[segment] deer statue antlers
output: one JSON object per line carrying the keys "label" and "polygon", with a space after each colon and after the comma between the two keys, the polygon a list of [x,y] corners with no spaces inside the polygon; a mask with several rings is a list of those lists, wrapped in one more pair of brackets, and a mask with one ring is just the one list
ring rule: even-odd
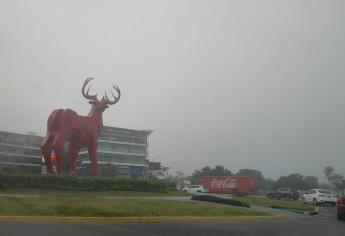
{"label": "deer statue antlers", "polygon": [[[117,98],[111,91],[111,93],[114,99],[113,101],[109,100],[108,96],[106,90],[105,93],[102,99],[107,105],[112,105],[116,104],[119,100],[121,96],[121,92],[119,88],[117,86],[113,85],[114,90],[115,90],[118,94]],[[95,78],[87,78],[84,83],[82,89],[82,93],[85,98],[94,101],[99,101],[97,98],[97,94],[93,95],[89,95],[89,93],[91,86],[87,89],[86,93],[85,94],[85,89],[87,85],[90,81],[94,79]]]}
{"label": "deer statue antlers", "polygon": [[88,89],[86,93],[85,92],[85,88],[88,83],[92,80],[94,79],[92,78],[87,78],[84,83],[82,89],[82,93],[85,98],[90,100],[97,101],[98,101],[97,96],[97,94],[93,95],[89,95],[89,91],[91,87],[91,85]]}

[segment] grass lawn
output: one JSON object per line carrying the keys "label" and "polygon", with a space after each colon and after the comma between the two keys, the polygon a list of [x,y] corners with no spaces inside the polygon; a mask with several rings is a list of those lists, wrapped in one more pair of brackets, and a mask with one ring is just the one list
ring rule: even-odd
{"label": "grass lawn", "polygon": [[[28,195],[27,197],[4,196],[0,196],[0,215],[7,216],[89,216],[118,217],[143,216],[221,216],[265,216],[270,214],[264,213],[248,209],[244,209],[227,206],[187,201],[157,200],[158,199],[146,200],[106,199],[102,199],[99,197],[118,196],[127,196],[131,197],[150,196],[189,196],[190,194],[179,192],[162,193],[148,192],[102,191],[67,191],[44,189],[32,189],[28,188],[12,189],[7,188],[5,189],[0,189],[0,194],[13,194]],[[33,197],[29,195],[37,195],[43,197]]]}
{"label": "grass lawn", "polygon": [[20,197],[0,197],[0,215],[13,216],[78,216],[119,217],[142,216],[265,216],[270,214],[264,213],[248,209],[237,208],[226,206],[184,201],[154,200],[118,200],[102,199],[86,197],[76,197],[72,198],[59,196],[61,197],[34,198]]}
{"label": "grass lawn", "polygon": [[313,208],[315,207],[302,203],[304,202],[298,201],[276,200],[273,200],[266,197],[251,196],[247,197],[233,197],[233,199],[244,202],[248,203],[251,205],[255,205],[259,206],[275,208],[275,207],[282,208],[291,209],[295,209],[306,210],[306,211],[315,209]]}

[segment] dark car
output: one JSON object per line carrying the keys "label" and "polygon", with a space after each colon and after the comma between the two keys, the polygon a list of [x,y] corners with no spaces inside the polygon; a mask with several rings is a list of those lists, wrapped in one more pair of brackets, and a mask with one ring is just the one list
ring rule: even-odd
{"label": "dark car", "polygon": [[345,219],[345,197],[340,197],[337,201],[337,219],[340,220]]}
{"label": "dark car", "polygon": [[279,188],[273,191],[268,193],[267,196],[268,197],[272,199],[278,199],[293,200],[295,201],[299,199],[300,195],[298,191],[296,189],[290,188]]}

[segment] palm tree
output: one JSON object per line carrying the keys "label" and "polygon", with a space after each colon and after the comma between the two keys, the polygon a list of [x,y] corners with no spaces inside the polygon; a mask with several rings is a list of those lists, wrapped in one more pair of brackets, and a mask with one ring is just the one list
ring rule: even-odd
{"label": "palm tree", "polygon": [[344,179],[344,177],[342,175],[334,173],[331,177],[331,181],[332,185],[333,186],[335,190],[340,190],[339,187],[340,185],[341,187],[342,182]]}
{"label": "palm tree", "polygon": [[325,176],[329,183],[330,190],[332,191],[331,179],[334,174],[334,168],[330,166],[328,166],[324,168],[324,172]]}

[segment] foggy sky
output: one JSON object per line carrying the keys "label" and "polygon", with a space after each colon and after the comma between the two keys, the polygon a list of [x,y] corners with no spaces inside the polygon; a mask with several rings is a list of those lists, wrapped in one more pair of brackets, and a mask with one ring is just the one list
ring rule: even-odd
{"label": "foggy sky", "polygon": [[123,92],[119,103],[107,109],[103,115],[104,125],[133,129],[153,130],[150,140],[150,159],[171,167],[171,174],[178,169],[188,174],[207,165],[222,165],[234,172],[242,168],[252,168],[262,171],[265,177],[275,178],[292,173],[322,177],[324,166],[332,165],[338,173],[345,175],[345,111],[344,107],[345,69],[345,1],[288,0],[284,1],[222,1],[218,0],[122,1],[89,0],[29,1],[0,0],[0,105],[1,111],[0,130],[23,133],[33,131],[44,136],[46,129],[46,121],[51,111],[56,108],[70,108],[82,115],[88,113],[90,106],[80,93],[84,78],[95,77],[91,92],[102,94],[115,82]]}

